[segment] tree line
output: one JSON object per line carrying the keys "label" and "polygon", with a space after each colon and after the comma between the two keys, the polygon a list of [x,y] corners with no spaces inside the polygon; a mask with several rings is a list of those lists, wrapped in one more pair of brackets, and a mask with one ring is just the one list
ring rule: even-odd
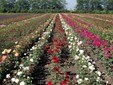
{"label": "tree line", "polygon": [[8,13],[12,12],[16,13],[21,12],[51,12],[49,11],[53,12],[57,12],[56,11],[60,12],[61,10],[61,12],[67,10],[65,9],[66,3],[66,1],[64,0],[0,0],[0,12],[10,12]]}
{"label": "tree line", "polygon": [[87,12],[96,11],[113,11],[113,0],[77,0],[77,4],[76,9],[78,11],[83,11]]}

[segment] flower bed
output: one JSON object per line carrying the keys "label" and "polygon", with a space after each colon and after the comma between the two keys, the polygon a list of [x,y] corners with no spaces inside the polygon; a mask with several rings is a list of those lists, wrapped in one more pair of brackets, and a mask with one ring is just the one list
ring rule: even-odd
{"label": "flower bed", "polygon": [[[101,21],[96,21],[96,20],[87,19],[86,17],[79,17],[81,19],[84,20],[85,22],[88,22],[92,24],[92,27],[85,27],[85,28],[88,28],[89,31],[100,36],[101,39],[107,40],[107,43],[109,43],[109,45],[112,45],[113,42],[112,36],[113,36],[113,34],[112,34],[112,26],[111,26],[105,23],[103,24],[103,23],[101,23]],[[84,27],[83,24],[80,23],[78,23],[79,21],[76,20],[76,23],[81,24],[82,27]],[[98,23],[100,23],[99,25],[97,25]],[[78,18],[78,16],[76,16]],[[104,22],[106,22],[105,20]],[[104,26],[104,25],[106,25]],[[75,16],[74,16],[75,17]],[[97,23],[97,24],[96,24]],[[106,26],[106,27],[105,27]]]}
{"label": "flower bed", "polygon": [[53,15],[50,15],[46,14],[41,16],[30,18],[30,19],[18,22],[19,23],[9,25],[2,29],[0,29],[0,42],[1,40],[0,47],[0,52],[4,50],[6,48],[11,48],[12,47],[13,48],[15,42],[20,41],[20,39],[30,34],[34,31],[38,29],[37,28],[41,25],[43,26],[43,22],[44,23]]}
{"label": "flower bed", "polygon": [[[3,60],[2,58],[0,66],[1,70],[0,68],[0,72],[1,76],[0,74],[0,79],[3,79],[5,77],[6,73],[15,68],[19,66],[18,65],[22,56],[23,56],[24,52],[26,52],[28,48],[29,48],[34,44],[36,44],[34,42],[39,39],[40,35],[45,29],[46,28],[47,28],[51,21],[53,17],[52,17],[45,23],[44,23],[43,27],[42,24],[39,28],[39,29],[36,30],[32,33],[22,39],[23,40],[17,43],[16,44],[14,49],[11,49],[10,53],[9,51],[8,53],[9,49],[5,49],[2,53],[3,55],[2,56]],[[24,45],[23,42],[23,41],[24,41]]]}
{"label": "flower bed", "polygon": [[67,14],[68,16],[64,14],[57,14],[53,19],[53,15],[46,23],[45,22],[43,27],[41,24],[40,29],[36,30],[29,35],[22,38],[21,41],[14,43],[16,44],[14,49],[5,49],[2,53],[2,60],[0,66],[1,66],[0,71],[1,82],[0,83],[6,85],[93,85],[112,85],[113,81],[112,75],[113,71],[112,62],[112,57],[113,55],[111,49],[106,40],[101,39],[100,36],[97,35],[89,31],[89,29],[83,28],[86,26],[90,28],[91,25],[79,19],[73,20],[71,16]]}
{"label": "flower bed", "polygon": [[46,44],[49,37],[50,34],[51,36],[52,29],[54,26],[54,18],[52,21],[46,29],[45,32],[44,31],[39,39],[38,43],[31,48],[30,51],[27,52],[27,57],[25,54],[25,58],[24,56],[19,64],[19,65],[18,69],[14,70],[11,71],[11,73],[6,75],[6,79],[4,79],[3,83],[7,85],[8,83],[8,85],[11,84],[12,84],[26,85],[27,84],[32,85],[32,79],[31,74],[36,65],[40,62],[38,62],[40,59],[40,57],[43,53],[43,46]]}
{"label": "flower bed", "polygon": [[67,61],[69,56],[68,56],[69,54],[67,53],[68,49],[68,44],[65,34],[64,30],[62,28],[59,17],[57,14],[55,25],[55,28],[53,34],[52,40],[53,41],[49,42],[49,44],[45,46],[46,48],[47,53],[47,57],[50,57],[48,58],[49,60],[49,64],[47,66],[48,70],[50,75],[48,76],[46,81],[47,83],[47,85],[63,85],[72,84],[72,81],[71,81],[69,76],[71,75],[67,73],[69,72],[65,69],[68,69],[69,67],[69,63]]}
{"label": "flower bed", "polygon": [[[86,82],[87,84],[89,80],[89,84],[92,84],[92,82],[95,84],[99,84],[103,85],[103,81],[105,84],[104,80],[102,80],[101,74],[103,74],[99,71],[98,70],[96,65],[95,67],[95,61],[91,59],[91,57],[90,56],[93,56],[91,55],[89,56],[88,54],[89,53],[83,53],[87,51],[84,51],[85,45],[84,46],[85,40],[84,42],[82,37],[82,40],[79,35],[78,37],[79,30],[80,32],[81,30],[77,28],[76,29],[76,34],[74,32],[72,35],[72,30],[70,33],[67,31],[67,34],[69,34],[73,36],[72,38],[74,37],[73,34],[74,35],[78,36],[76,37],[74,38],[77,40],[73,41],[78,43],[77,47],[76,45],[76,50],[72,52],[73,56],[75,56],[75,60],[78,60],[75,62],[79,64],[77,64],[78,68],[79,71],[77,71],[81,73],[78,73],[82,75],[80,76],[85,79],[80,79],[81,83],[85,84],[83,83],[85,83],[84,80],[88,78],[84,78],[86,77],[84,76],[88,77],[89,73],[90,75],[87,82]],[[77,25],[68,19],[70,18],[68,18],[64,15],[62,15],[63,17],[70,26],[74,27],[78,27],[79,26],[75,26],[73,25]],[[64,27],[67,27],[65,29],[68,27],[70,27],[65,25]],[[91,76],[94,76],[96,77],[93,77],[91,80]],[[66,29],[68,30],[72,29],[70,28],[71,29]],[[71,37],[69,38],[70,40],[71,38]],[[87,69],[88,68],[88,70],[84,70]],[[108,83],[108,81],[105,82]],[[82,41],[80,41],[81,39]],[[80,45],[82,46],[79,46]]]}
{"label": "flower bed", "polygon": [[0,15],[0,28],[7,26],[9,24],[13,24],[20,21],[34,17],[40,16],[42,14],[29,14],[25,13],[27,14],[13,14],[9,15],[11,14],[7,15],[9,14],[4,14]]}

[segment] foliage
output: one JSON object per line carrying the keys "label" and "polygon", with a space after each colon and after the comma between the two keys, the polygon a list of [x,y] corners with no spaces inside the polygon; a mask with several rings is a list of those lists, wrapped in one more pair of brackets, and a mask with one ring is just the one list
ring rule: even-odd
{"label": "foliage", "polygon": [[51,9],[47,11],[50,12],[61,12],[57,10],[65,10],[66,1],[64,0],[0,0],[0,12],[14,12],[16,13],[20,12],[18,13],[22,12],[20,13],[27,12],[41,12],[41,13],[46,11],[43,9]]}
{"label": "foliage", "polygon": [[113,10],[113,6],[112,3],[113,5],[113,0],[77,0],[76,12],[83,13],[113,13],[113,12],[110,12]]}

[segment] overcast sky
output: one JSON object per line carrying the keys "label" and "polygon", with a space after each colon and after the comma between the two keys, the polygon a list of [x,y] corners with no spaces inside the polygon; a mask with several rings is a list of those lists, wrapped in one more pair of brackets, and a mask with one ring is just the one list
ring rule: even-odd
{"label": "overcast sky", "polygon": [[66,8],[67,6],[67,9],[74,9],[74,8],[76,4],[76,0],[66,0],[67,4]]}

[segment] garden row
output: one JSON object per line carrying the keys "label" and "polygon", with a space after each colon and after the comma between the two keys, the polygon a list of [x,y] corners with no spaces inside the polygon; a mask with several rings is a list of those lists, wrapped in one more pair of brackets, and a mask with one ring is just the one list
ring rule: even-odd
{"label": "garden row", "polygon": [[[110,50],[106,49],[107,43],[105,40],[101,40],[99,36],[95,34],[94,34],[87,29],[81,26],[88,25],[90,24],[86,23],[82,24],[84,23],[79,24],[80,22],[78,24],[78,20],[75,20],[70,16],[63,14],[59,14],[53,17],[53,16],[44,24],[44,28],[43,30],[39,32],[35,31],[34,33],[36,32],[34,40],[32,41],[33,43],[26,44],[27,46],[31,45],[30,46],[27,50],[22,48],[25,47],[19,44],[21,43],[16,43],[15,49],[7,49],[3,51],[4,55],[3,59],[5,60],[0,64],[1,66],[0,71],[0,75],[1,83],[4,85],[112,85],[113,81],[112,75],[113,73],[112,60],[111,55],[112,57],[112,53]],[[4,58],[7,57],[7,59]]]}
{"label": "garden row", "polygon": [[[101,82],[102,83],[98,78],[100,75],[101,76],[98,71],[94,71],[96,72],[93,74],[92,74],[94,69],[92,68],[93,64],[89,64],[90,67],[83,71],[81,70],[83,70],[85,66],[81,67],[82,65],[87,64],[88,64],[89,61],[90,63],[90,58],[88,58],[89,60],[84,60],[85,63],[80,62],[83,61],[81,56],[83,56],[84,51],[80,49],[79,48],[78,46],[80,45],[82,41],[78,41],[80,40],[73,34],[75,34],[72,28],[68,25],[67,25],[62,17],[57,15],[57,16],[54,22],[54,18],[52,24],[50,24],[50,27],[49,27],[43,32],[41,37],[40,37],[38,42],[31,48],[31,50],[26,53],[24,53],[24,57],[22,58],[21,59],[19,63],[19,61],[15,61],[16,66],[13,67],[15,67],[13,70],[11,69],[10,73],[7,74],[5,79],[3,80],[3,84],[6,85],[16,84],[23,85],[29,84],[30,85],[46,85],[44,84],[51,85],[66,85],[87,84],[91,84],[95,82],[96,84]],[[95,78],[91,78],[91,76],[88,76],[90,71],[91,71],[90,75],[95,76]],[[78,57],[78,58],[76,57],[77,55]],[[52,30],[53,27],[53,32]],[[60,21],[61,19],[61,23]],[[78,47],[78,51],[77,49]],[[85,55],[84,58],[85,59]],[[78,65],[79,63],[79,67]],[[87,65],[86,66],[87,68]],[[40,69],[42,70],[39,70]]]}
{"label": "garden row", "polygon": [[[4,50],[1,55],[0,58],[0,80],[3,81],[1,80],[5,77],[6,73],[10,72],[12,68],[13,69],[17,68],[20,62],[22,56],[24,56],[24,52],[27,52],[29,47],[30,49],[32,45],[35,44],[35,41],[39,41],[38,40],[41,35],[44,30],[45,32],[45,30],[48,26],[53,18],[54,15],[44,15],[46,16],[41,16],[41,17],[45,17],[45,19],[41,18],[45,21],[43,21],[39,24],[38,22],[36,22],[29,25],[28,23],[28,26],[32,25],[34,25],[29,28],[34,27],[34,30],[30,32],[30,33],[25,36],[21,37],[20,35],[20,40],[16,42],[12,42],[14,43],[13,46],[15,47],[11,48],[11,47],[7,49],[4,49]],[[37,21],[37,19],[41,20],[40,19],[40,17],[38,18],[37,17],[35,21]],[[18,33],[18,32],[19,31],[15,32]],[[36,24],[38,23],[38,25]]]}
{"label": "garden row", "polygon": [[[93,60],[95,60],[98,67],[105,76],[105,79],[110,81],[112,84],[113,77],[112,79],[113,71],[113,56],[112,45],[107,42],[107,40],[103,39],[101,39],[100,35],[97,34],[99,33],[95,33],[94,35],[93,30],[96,30],[89,27],[91,26],[90,22],[89,25],[86,21],[85,24],[82,22],[81,21],[83,20],[78,20],[75,18],[73,19],[72,17],[68,16],[67,19],[68,23],[74,28],[75,32],[77,32],[77,34],[84,43],[83,46],[84,44],[84,48],[86,52],[87,53],[88,53]],[[86,25],[86,22],[89,28],[88,29],[83,25]],[[112,77],[108,77],[108,75],[110,76]]]}
{"label": "garden row", "polygon": [[[50,22],[52,23],[48,23],[49,26],[45,29],[44,28],[43,32],[33,46],[25,53],[24,54],[19,62],[19,60],[15,61],[16,62],[14,66],[15,69],[14,69],[9,72],[11,73],[6,75],[6,80],[5,78],[3,83],[4,85],[8,85],[15,84],[13,85],[17,84],[22,85],[28,84],[26,85],[32,85],[32,79],[31,74],[34,69],[39,62],[41,55],[44,53],[42,49],[43,49],[43,47],[47,42],[47,41],[50,36],[48,35],[51,35],[52,29],[54,26],[54,19]],[[17,63],[19,64],[16,64]]]}
{"label": "garden row", "polygon": [[[110,36],[113,36],[112,34],[112,31],[113,31],[112,27],[113,27],[112,19],[107,19],[107,18],[96,18],[96,17],[94,17],[93,15],[91,17],[88,17],[88,16],[82,16],[80,15],[80,16],[77,15],[75,16],[74,17],[78,18],[79,17],[81,20],[84,20],[85,22],[87,22],[93,25],[93,26],[91,27],[92,28],[93,32],[98,33],[98,35],[100,35],[104,37],[106,36],[106,39],[111,37]],[[101,33],[98,33],[98,31]],[[103,17],[105,17],[103,16]],[[97,31],[97,30],[99,30]],[[111,43],[113,42],[113,41]],[[102,15],[101,15],[102,16]],[[100,17],[100,16],[99,16]],[[112,39],[112,38],[111,39]],[[109,40],[108,40],[109,41]]]}
{"label": "garden row", "polygon": [[23,14],[25,13],[21,14],[22,13],[18,14],[0,14],[0,27],[4,27],[8,25],[9,24],[14,24],[16,22],[24,20],[32,17],[35,17],[42,14]]}
{"label": "garden row", "polygon": [[43,28],[43,23],[44,23],[53,15],[51,14],[46,14],[44,15],[43,15],[35,17],[25,20],[18,22],[14,24],[11,24],[2,29],[0,29],[0,43],[1,41],[0,46],[0,53],[3,49],[13,47],[15,43],[15,42],[20,41],[21,41],[21,38],[23,43],[24,42],[25,42],[22,38],[23,38],[27,36],[31,35],[32,32],[38,29],[39,30],[38,26],[39,27],[41,24]]}

